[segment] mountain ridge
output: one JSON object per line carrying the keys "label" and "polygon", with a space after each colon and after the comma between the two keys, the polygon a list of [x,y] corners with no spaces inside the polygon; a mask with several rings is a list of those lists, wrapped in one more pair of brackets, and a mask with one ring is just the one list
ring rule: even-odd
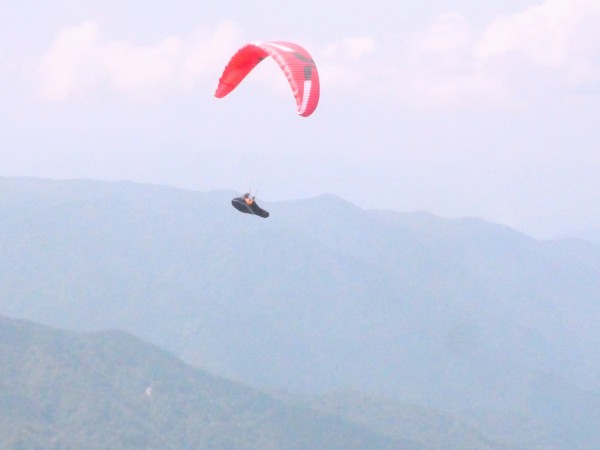
{"label": "mountain ridge", "polygon": [[[432,450],[437,449],[518,450],[506,437],[492,439],[450,414],[416,406],[395,404],[384,398],[375,399],[356,393],[343,393],[322,398],[301,398],[279,394],[269,395],[188,366],[169,353],[119,330],[108,330],[85,333],[61,330],[30,322],[0,316],[0,444],[5,449],[52,448],[131,449],[140,448],[175,449],[196,448],[331,448]],[[544,438],[540,431],[529,439],[535,442]],[[207,423],[211,424],[209,434],[204,431]],[[286,431],[276,431],[282,425]]]}
{"label": "mountain ridge", "polygon": [[[61,330],[27,321],[0,316],[0,432],[0,445],[6,449],[60,448],[119,449],[265,449],[332,449],[433,450],[431,433],[443,440],[446,429],[437,425],[435,418],[439,413],[415,409],[422,417],[421,423],[427,433],[413,433],[411,438],[404,437],[392,421],[385,432],[377,432],[371,424],[352,421],[324,408],[313,407],[305,402],[285,400],[210,374],[187,365],[171,354],[121,331],[115,330],[87,333]],[[463,425],[454,436],[459,449],[504,450],[505,446],[498,444],[484,445],[487,439]]]}

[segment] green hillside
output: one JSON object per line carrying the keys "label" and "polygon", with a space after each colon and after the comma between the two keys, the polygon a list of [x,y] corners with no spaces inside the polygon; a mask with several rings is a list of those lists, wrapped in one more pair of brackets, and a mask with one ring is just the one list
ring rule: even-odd
{"label": "green hillside", "polygon": [[7,450],[16,449],[179,449],[394,449],[423,450],[425,446],[399,438],[389,438],[332,416],[305,408],[288,405],[239,384],[214,377],[188,366],[169,354],[121,332],[82,334],[60,331],[21,321],[0,318],[0,447]]}

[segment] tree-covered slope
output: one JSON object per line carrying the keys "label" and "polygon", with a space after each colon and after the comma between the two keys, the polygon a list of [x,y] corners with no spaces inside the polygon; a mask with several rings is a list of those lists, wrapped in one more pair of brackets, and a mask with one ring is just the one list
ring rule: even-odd
{"label": "tree-covered slope", "polygon": [[122,332],[107,332],[88,334],[60,331],[29,323],[0,317],[0,447],[4,449],[181,449],[397,449],[418,450],[426,447],[402,438],[390,438],[330,415],[303,407],[289,405],[247,387],[209,375],[186,365],[172,355]]}

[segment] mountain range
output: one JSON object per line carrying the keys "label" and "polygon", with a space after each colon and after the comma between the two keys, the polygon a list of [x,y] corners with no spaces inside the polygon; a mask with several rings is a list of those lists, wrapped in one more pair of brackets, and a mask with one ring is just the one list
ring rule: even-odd
{"label": "mountain range", "polygon": [[[266,220],[238,213],[229,202],[238,193],[222,191],[204,193],[124,182],[66,181],[0,178],[0,313],[68,329],[91,331],[113,328],[131,333],[174,353],[191,365],[265,391],[282,389],[303,397],[349,390],[445,411],[496,439],[526,448],[528,435],[545,436],[541,448],[585,448],[600,438],[600,332],[596,326],[600,317],[600,245],[577,239],[539,241],[509,228],[473,218],[447,219],[428,214],[365,210],[344,199],[328,195],[306,200],[271,203],[257,199],[272,215]],[[353,420],[361,420],[361,414],[343,406]]]}

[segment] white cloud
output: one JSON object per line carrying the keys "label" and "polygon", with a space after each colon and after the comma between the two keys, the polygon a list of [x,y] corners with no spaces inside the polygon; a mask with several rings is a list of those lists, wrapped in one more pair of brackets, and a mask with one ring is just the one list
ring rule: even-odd
{"label": "white cloud", "polygon": [[472,55],[472,46],[475,40],[472,28],[463,16],[452,13],[446,13],[434,20],[426,30],[410,36],[404,58],[405,64],[401,66],[397,90],[402,98],[408,99],[415,104],[427,107],[451,107],[466,103],[502,103],[506,95],[506,90],[497,75],[478,66]]}
{"label": "white cloud", "polygon": [[345,38],[337,42],[329,44],[324,52],[324,56],[328,58],[348,58],[355,60],[359,59],[364,56],[374,53],[376,47],[375,40],[371,37],[359,37],[357,38]]}
{"label": "white cloud", "polygon": [[101,38],[100,33],[96,25],[90,22],[86,22],[76,27],[61,30],[55,39],[51,49],[42,60],[40,68],[40,74],[42,78],[42,96],[46,99],[55,100],[71,96],[80,96],[91,86],[97,83],[98,73],[89,67],[94,64],[94,52]]}
{"label": "white cloud", "polygon": [[138,47],[128,42],[120,41],[104,42],[96,48],[93,56],[95,65],[98,70],[97,75],[103,77],[110,88],[120,92],[140,94],[157,91],[170,85],[176,79],[180,61],[183,56],[183,44],[180,39],[172,37],[164,40],[153,47]]}
{"label": "white cloud", "polygon": [[[41,98],[50,101],[60,101],[92,95],[102,91],[114,92],[138,99],[154,98],[164,92],[185,91],[193,88],[200,82],[210,80],[215,84],[228,59],[240,45],[241,32],[231,23],[223,23],[212,30],[199,29],[187,38],[171,36],[151,46],[140,46],[126,40],[108,39],[94,22],[87,22],[60,30],[39,66],[39,85]],[[310,49],[317,61],[322,84],[334,88],[352,87],[368,78],[363,60],[375,54],[375,41],[369,37],[349,37],[327,45],[322,49]],[[269,86],[273,91],[287,94],[289,87],[280,72],[261,65],[251,77]]]}
{"label": "white cloud", "polygon": [[517,14],[498,18],[487,27],[481,39],[477,44],[475,50],[477,57],[485,61],[496,57],[505,56],[511,53],[518,54],[539,65],[551,68],[564,67],[572,58],[587,57],[599,50],[600,38],[600,2],[596,0],[548,0]]}
{"label": "white cloud", "polygon": [[227,63],[227,59],[237,48],[241,39],[241,31],[234,25],[230,23],[221,23],[212,33],[205,30],[198,30],[186,44],[185,55],[180,68],[180,81],[185,88],[191,87],[200,79],[204,77],[216,74],[220,77],[220,73]]}
{"label": "white cloud", "polygon": [[226,62],[221,58],[234,50],[239,33],[235,26],[227,23],[220,24],[211,32],[199,30],[187,39],[176,37],[168,37],[152,46],[140,46],[128,41],[107,39],[95,23],[87,22],[80,25],[63,29],[58,34],[47,53],[42,59],[39,68],[40,94],[43,99],[57,101],[88,95],[103,89],[138,98],[152,98],[166,90],[187,90],[204,78],[219,73]]}
{"label": "white cloud", "polygon": [[402,87],[400,95],[424,106],[454,106],[478,103],[498,105],[521,105],[541,90],[545,96],[563,94],[569,87],[600,82],[600,0],[547,0],[522,12],[497,18],[482,30],[474,30],[463,16],[456,14],[443,14],[425,30],[410,37],[405,55],[406,63],[399,68]]}
{"label": "white cloud", "polygon": [[481,64],[494,64],[503,68],[507,72],[513,70],[516,65],[525,62],[545,71],[547,75],[556,77],[559,82],[569,86],[578,86],[600,82],[600,0],[548,0],[521,13],[497,19],[485,31],[474,52]]}
{"label": "white cloud", "polygon": [[[389,44],[389,40],[376,41],[372,36],[349,36],[325,45],[307,46],[317,62],[323,88],[329,90],[351,89],[371,95],[377,90],[383,96],[394,92],[404,102],[429,108],[480,105],[518,107],[539,98],[562,95],[568,92],[595,92],[600,81],[600,0],[546,0],[523,11],[497,18],[483,27],[476,27],[460,14],[450,13],[442,14],[421,31]],[[188,36],[170,36],[148,47],[106,37],[95,23],[90,22],[60,30],[39,66],[40,95],[46,100],[61,100],[95,94],[103,91],[136,98],[153,98],[167,92],[180,92],[195,88],[200,83],[216,82],[228,58],[240,46],[241,34],[235,24],[223,23],[211,29],[200,29]],[[253,77],[278,91],[287,92],[279,72],[264,68]]]}
{"label": "white cloud", "polygon": [[440,16],[423,32],[413,36],[415,48],[420,51],[429,52],[442,56],[449,55],[454,55],[463,51],[468,45],[471,40],[471,29],[466,19],[459,14],[451,13],[445,13]]}
{"label": "white cloud", "polygon": [[[371,72],[369,69],[376,53],[376,42],[373,37],[365,36],[360,37],[347,37],[327,45],[321,51],[317,53],[317,62],[320,76],[321,84],[327,88],[334,89],[343,89],[352,88],[366,81],[370,78]],[[365,64],[366,60],[370,64]]]}

